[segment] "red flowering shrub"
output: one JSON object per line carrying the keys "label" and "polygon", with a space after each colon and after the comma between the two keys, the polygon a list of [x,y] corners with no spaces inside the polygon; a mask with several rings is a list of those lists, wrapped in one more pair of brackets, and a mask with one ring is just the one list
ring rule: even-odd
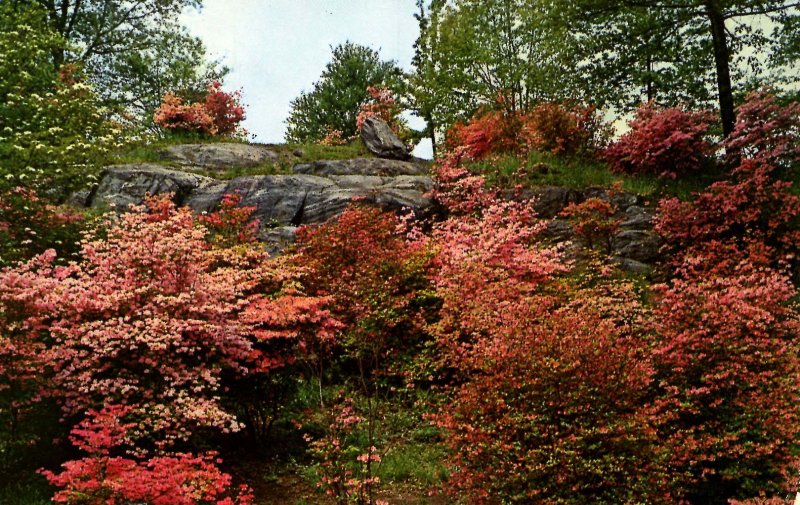
{"label": "red flowering shrub", "polygon": [[365,360],[364,365],[368,371],[378,366],[375,360],[386,358],[386,353],[407,350],[419,335],[419,325],[413,304],[426,284],[424,273],[430,255],[424,242],[411,241],[401,232],[402,222],[396,215],[371,207],[353,205],[346,209],[336,221],[316,227],[306,227],[298,231],[297,253],[292,262],[309,270],[303,282],[310,295],[332,297],[331,311],[343,325],[337,344],[344,346],[351,357]]}
{"label": "red flowering shrub", "polygon": [[661,295],[652,319],[658,342],[654,352],[659,394],[656,404],[660,421],[660,437],[668,450],[676,494],[695,503],[721,503],[730,498],[742,499],[765,494],[783,494],[795,488],[797,439],[800,434],[800,415],[796,408],[799,397],[797,387],[800,371],[797,336],[800,329],[800,319],[790,300],[798,294],[789,279],[768,268],[757,267],[744,260],[722,275],[704,273],[684,279],[678,279],[660,288]]}
{"label": "red flowering shrub", "polygon": [[556,280],[567,268],[556,250],[538,248],[530,242],[544,225],[532,219],[529,210],[517,204],[499,204],[484,210],[481,217],[455,217],[439,226],[435,234],[438,244],[436,290],[443,302],[438,321],[433,327],[445,368],[451,369],[457,382],[451,399],[433,419],[444,431],[445,442],[451,452],[448,490],[453,496],[468,497],[469,503],[582,503],[669,502],[663,496],[663,476],[658,467],[652,417],[645,403],[652,374],[645,341],[636,326],[641,310],[627,286],[614,290],[596,288],[569,295]]}
{"label": "red flowering shrub", "polygon": [[729,158],[742,158],[755,160],[771,165],[778,171],[777,175],[787,178],[793,177],[789,171],[800,161],[800,111],[800,102],[794,102],[784,105],[780,104],[775,95],[767,89],[748,94],[744,103],[737,109],[737,121],[733,132],[725,141],[724,146]]}
{"label": "red flowering shrub", "polygon": [[[755,94],[741,107],[735,130],[724,143],[725,149],[736,163],[727,179],[715,183],[686,203],[674,198],[661,201],[657,228],[682,255],[678,258],[694,256],[699,247],[707,252],[701,255],[709,267],[720,261],[734,249],[751,256],[754,246],[772,265],[787,264],[797,267],[797,258],[800,251],[800,199],[792,190],[792,183],[780,177],[800,159],[800,146],[794,133],[800,126],[800,106],[779,107],[771,95]],[[715,254],[709,243],[721,243],[725,253]]]}
{"label": "red flowering shrub", "polygon": [[90,410],[87,418],[72,430],[70,438],[72,443],[88,454],[85,458],[64,463],[61,472],[42,471],[50,484],[61,489],[53,496],[52,502],[70,505],[96,505],[136,503],[150,505],[250,505],[252,498],[250,490],[244,485],[236,491],[231,489],[231,476],[218,470],[213,452],[202,456],[180,453],[143,459],[116,456],[112,454],[129,440],[137,437],[131,433],[138,429],[136,424],[122,420],[134,410],[127,406],[107,406],[99,412]]}
{"label": "red flowering shrub", "polygon": [[605,157],[613,171],[630,174],[651,174],[674,178],[682,174],[701,169],[708,158],[714,151],[714,147],[707,139],[714,115],[706,111],[688,111],[678,108],[658,109],[652,104],[645,104],[637,110],[635,118],[629,122],[630,130],[605,150]]}
{"label": "red flowering shrub", "polygon": [[607,201],[596,198],[590,198],[579,204],[571,203],[561,213],[561,217],[566,217],[571,221],[575,233],[586,241],[589,248],[601,245],[605,248],[606,252],[611,252],[611,238],[619,230],[620,220],[612,218],[618,209]]}
{"label": "red flowering shrub", "polygon": [[216,246],[228,247],[240,244],[254,243],[257,239],[258,221],[250,219],[256,207],[241,207],[242,196],[238,194],[225,194],[222,199],[218,209],[213,213],[200,216],[197,220],[206,227],[211,234],[209,238]]}
{"label": "red flowering shrub", "polygon": [[451,150],[458,149],[468,160],[480,160],[494,154],[517,153],[521,151],[522,145],[518,134],[522,124],[520,118],[516,115],[500,111],[487,110],[478,113],[465,124],[457,123],[449,130],[447,138],[448,144]]}
{"label": "red flowering shrub", "polygon": [[606,144],[610,135],[608,127],[603,123],[594,106],[571,105],[546,102],[534,107],[524,115],[522,129],[520,133],[527,150],[546,152],[558,155],[562,154],[571,155],[592,153],[601,148]]}
{"label": "red flowering shrub", "polygon": [[239,90],[229,93],[222,91],[220,82],[214,81],[209,85],[205,99],[204,108],[211,117],[215,135],[229,135],[235,133],[240,124],[245,118],[245,112],[241,103],[241,91]]}
{"label": "red flowering shrub", "polygon": [[171,93],[166,94],[160,106],[156,111],[153,118],[156,125],[167,130],[181,132],[191,132],[209,135],[231,135],[237,133],[239,125],[245,118],[244,109],[240,102],[242,92],[227,93],[221,90],[221,84],[215,81],[209,85],[203,101],[189,104],[184,104],[181,98]]}

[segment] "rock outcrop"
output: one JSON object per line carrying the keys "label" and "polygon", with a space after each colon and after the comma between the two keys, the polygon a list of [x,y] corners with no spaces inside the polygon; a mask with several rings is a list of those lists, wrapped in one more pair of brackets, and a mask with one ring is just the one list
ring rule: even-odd
{"label": "rock outcrop", "polygon": [[214,211],[225,194],[235,193],[242,195],[242,205],[255,207],[254,215],[260,222],[259,236],[267,242],[284,241],[293,235],[294,228],[300,225],[322,223],[339,214],[356,198],[386,209],[410,209],[423,216],[432,209],[432,202],[426,195],[434,186],[423,165],[393,160],[355,159],[342,161],[327,161],[297,166],[292,175],[259,175],[239,177],[229,180],[220,180],[153,164],[130,164],[108,167],[95,191],[81,203],[86,206],[125,209],[130,205],[141,203],[147,195],[172,193],[177,204],[186,205],[198,212]]}
{"label": "rock outcrop", "polygon": [[395,133],[394,133],[386,122],[376,117],[370,117],[365,120],[361,130],[361,137],[370,152],[381,158],[400,160],[405,160],[411,157],[409,149]]}
{"label": "rock outcrop", "polygon": [[611,238],[611,255],[621,268],[635,273],[648,273],[660,258],[660,250],[664,240],[653,230],[655,210],[644,206],[641,198],[636,195],[620,191],[614,191],[602,188],[591,188],[579,190],[553,186],[543,186],[527,190],[523,197],[531,200],[536,211],[541,217],[550,219],[545,236],[554,242],[572,242],[580,245],[581,239],[575,235],[569,222],[560,217],[561,212],[571,203],[580,203],[589,198],[597,198],[611,203],[617,210],[613,218],[619,222],[619,229]]}
{"label": "rock outcrop", "polygon": [[231,142],[229,143],[188,144],[173,145],[163,148],[159,153],[162,159],[188,169],[219,170],[234,167],[252,167],[279,160],[279,155],[267,146]]}
{"label": "rock outcrop", "polygon": [[[292,239],[297,226],[324,222],[340,214],[355,198],[388,209],[410,209],[422,216],[432,213],[435,205],[427,195],[434,187],[426,165],[419,161],[367,158],[344,160],[323,160],[295,165],[290,175],[254,175],[222,180],[191,173],[192,167],[223,169],[232,167],[255,166],[269,161],[275,153],[266,147],[232,144],[174,145],[164,150],[164,156],[187,168],[183,170],[145,163],[120,165],[107,168],[97,188],[90,194],[73,195],[73,203],[94,207],[113,207],[120,210],[142,202],[147,195],[171,193],[176,204],[186,205],[198,212],[209,212],[215,210],[225,194],[236,193],[242,195],[242,205],[253,206],[260,225],[259,236],[273,251]],[[581,203],[590,197],[610,202],[617,210],[615,217],[620,227],[610,240],[611,255],[624,270],[647,274],[658,261],[662,240],[653,230],[655,210],[633,194],[600,188],[578,190],[553,186],[534,187],[514,196],[531,201],[539,216],[550,221],[544,236],[553,242],[572,242],[571,252],[580,255],[583,249],[569,222],[559,215],[570,203]]]}

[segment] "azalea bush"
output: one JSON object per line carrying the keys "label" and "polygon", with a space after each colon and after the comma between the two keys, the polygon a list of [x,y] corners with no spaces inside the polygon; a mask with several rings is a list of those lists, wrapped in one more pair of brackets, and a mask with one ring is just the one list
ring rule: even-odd
{"label": "azalea bush", "polygon": [[745,259],[727,272],[677,279],[659,289],[660,297],[653,316],[657,345],[653,352],[659,395],[655,405],[658,410],[660,438],[668,450],[675,494],[694,503],[721,503],[730,498],[744,499],[765,494],[781,495],[795,491],[797,438],[800,431],[800,416],[797,411],[799,367],[797,335],[800,330],[800,319],[792,301],[798,293],[787,277],[767,267],[758,267]]}
{"label": "azalea bush", "polygon": [[448,144],[452,150],[456,147],[463,152],[467,159],[480,160],[494,155],[509,154],[523,155],[531,151],[546,152],[558,155],[579,155],[590,156],[605,146],[610,135],[609,127],[602,121],[595,107],[566,103],[545,102],[534,106],[530,111],[514,112],[495,110],[481,110],[465,124],[461,123],[454,125],[448,133]]}
{"label": "azalea bush", "polygon": [[641,106],[636,112],[635,116],[628,124],[630,130],[606,149],[604,155],[612,170],[617,172],[636,175],[649,174],[673,178],[689,173],[701,170],[705,167],[714,151],[714,146],[709,140],[710,131],[714,120],[714,115],[707,111],[692,111],[681,108],[658,109],[654,104],[649,103]]}
{"label": "azalea bush", "polygon": [[217,466],[220,461],[211,453],[198,456],[186,453],[178,453],[141,459],[113,454],[115,450],[136,427],[135,423],[125,423],[120,419],[131,409],[118,406],[108,406],[100,411],[89,411],[89,417],[73,429],[70,437],[74,445],[87,453],[86,457],[64,463],[60,472],[41,471],[50,483],[58,489],[52,499],[53,503],[69,505],[102,505],[110,503],[138,503],[150,505],[248,505],[252,503],[252,492],[245,486],[233,487],[231,476],[219,470]]}
{"label": "azalea bush", "polygon": [[546,102],[535,106],[524,115],[521,134],[527,150],[543,152],[549,152],[556,155],[591,155],[605,146],[610,136],[609,126],[605,125],[595,107],[577,104]]}
{"label": "azalea bush", "polygon": [[172,93],[167,93],[164,97],[160,106],[156,111],[153,118],[156,125],[167,131],[179,133],[197,133],[210,136],[241,136],[244,132],[240,129],[240,124],[245,118],[245,111],[241,101],[241,91],[236,91],[229,93],[222,90],[220,82],[214,81],[208,85],[205,96],[199,102],[184,103],[184,99]]}

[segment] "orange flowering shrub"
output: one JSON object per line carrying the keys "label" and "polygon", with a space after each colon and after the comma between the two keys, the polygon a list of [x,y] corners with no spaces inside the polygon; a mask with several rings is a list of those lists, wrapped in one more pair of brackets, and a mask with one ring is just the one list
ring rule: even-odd
{"label": "orange flowering shrub", "polygon": [[154,115],[155,124],[166,130],[178,132],[190,132],[213,136],[217,135],[222,136],[236,134],[240,123],[245,119],[245,111],[240,102],[241,98],[241,92],[225,93],[221,88],[221,84],[216,81],[209,85],[203,101],[187,104],[180,97],[168,92]]}

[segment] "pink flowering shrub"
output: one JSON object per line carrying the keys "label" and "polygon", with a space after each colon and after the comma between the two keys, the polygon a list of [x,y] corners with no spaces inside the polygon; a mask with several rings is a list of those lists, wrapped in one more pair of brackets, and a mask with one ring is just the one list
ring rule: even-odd
{"label": "pink flowering shrub", "polygon": [[[142,444],[131,440],[132,451],[163,450],[202,427],[226,431],[239,430],[240,422],[220,404],[222,374],[265,373],[282,365],[292,358],[292,346],[317,322],[326,320],[323,301],[305,297],[295,289],[284,292],[284,286],[292,283],[293,271],[268,261],[267,254],[253,247],[228,249],[212,247],[206,239],[208,233],[187,209],[176,209],[167,198],[158,198],[121,216],[102,236],[89,235],[82,245],[81,261],[64,266],[54,266],[54,254],[48,253],[19,268],[0,273],[0,304],[14,308],[16,330],[7,343],[11,349],[24,344],[38,350],[37,359],[45,359],[55,387],[48,392],[60,398],[66,415],[71,418],[98,404],[111,403],[131,408],[127,416],[137,419]],[[227,218],[213,215],[211,221]],[[268,298],[255,292],[270,293]]]}
{"label": "pink flowering shrub", "polygon": [[155,124],[166,130],[185,133],[190,132],[214,136],[228,136],[236,134],[240,124],[245,118],[244,108],[241,104],[241,90],[230,93],[222,91],[220,82],[215,81],[209,85],[203,101],[185,104],[183,99],[171,93],[167,93],[164,97],[162,103],[156,111],[153,119]]}
{"label": "pink flowering shrub", "polygon": [[675,495],[695,503],[708,503],[727,498],[747,498],[765,493],[781,495],[797,489],[793,485],[797,480],[796,441],[800,433],[800,415],[795,407],[798,401],[797,381],[800,376],[797,335],[800,330],[800,318],[791,301],[798,294],[789,279],[769,268],[755,266],[745,259],[723,274],[708,273],[677,280],[659,288],[660,295],[652,320],[656,337],[656,346],[653,352],[659,395],[655,404],[660,422],[659,436],[667,450]]}
{"label": "pink flowering shrub", "polygon": [[713,153],[715,147],[707,140],[713,119],[713,114],[705,111],[689,111],[679,108],[658,109],[652,104],[646,104],[637,109],[635,118],[629,121],[630,130],[605,150],[605,157],[613,171],[630,174],[650,174],[675,178],[680,175],[701,169]]}

